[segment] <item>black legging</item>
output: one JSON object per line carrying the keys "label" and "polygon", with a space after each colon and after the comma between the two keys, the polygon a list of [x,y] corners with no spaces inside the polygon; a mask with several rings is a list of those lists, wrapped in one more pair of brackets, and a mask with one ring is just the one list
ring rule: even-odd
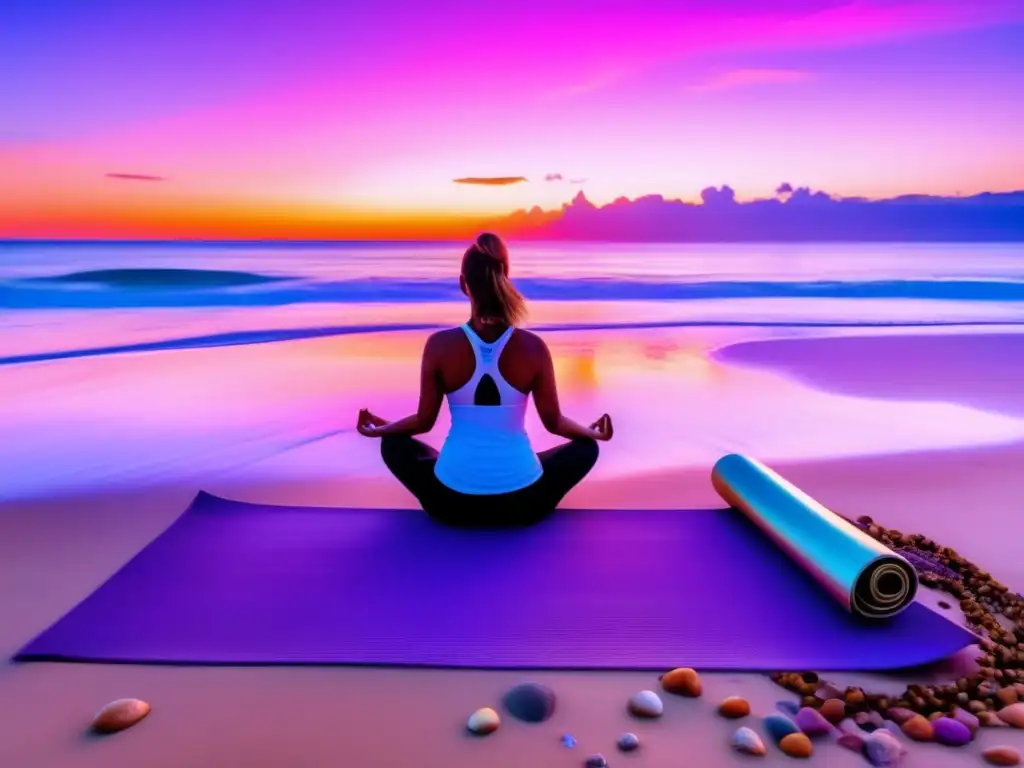
{"label": "black legging", "polygon": [[592,439],[576,439],[538,454],[543,470],[542,477],[526,488],[502,494],[482,495],[463,494],[447,487],[435,476],[434,469],[439,454],[432,447],[410,436],[392,436],[381,437],[381,455],[389,470],[418,500],[425,511],[434,519],[445,524],[466,527],[520,526],[533,524],[550,515],[568,492],[586,476],[596,463],[599,452],[598,444]]}

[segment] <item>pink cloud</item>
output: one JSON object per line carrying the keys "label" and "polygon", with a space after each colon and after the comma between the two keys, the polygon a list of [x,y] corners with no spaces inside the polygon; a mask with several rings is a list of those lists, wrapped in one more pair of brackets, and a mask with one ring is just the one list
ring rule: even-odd
{"label": "pink cloud", "polygon": [[527,181],[526,177],[518,176],[510,176],[508,177],[465,177],[454,179],[453,182],[458,184],[484,186],[507,186],[522,183]]}
{"label": "pink cloud", "polygon": [[147,174],[111,172],[104,174],[105,178],[118,180],[131,181],[154,182],[159,182],[166,181],[166,177]]}
{"label": "pink cloud", "polygon": [[719,74],[693,86],[691,90],[703,92],[718,91],[757,85],[784,84],[803,82],[816,76],[812,73],[800,70],[778,69],[738,69]]}

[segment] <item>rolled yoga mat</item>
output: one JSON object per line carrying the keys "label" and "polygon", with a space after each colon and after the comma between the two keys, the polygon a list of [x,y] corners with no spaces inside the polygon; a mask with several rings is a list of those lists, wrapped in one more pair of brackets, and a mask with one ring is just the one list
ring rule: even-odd
{"label": "rolled yoga mat", "polygon": [[307,508],[245,504],[201,493],[183,515],[103,584],[17,654],[21,660],[191,664],[357,664],[524,669],[665,669],[677,666],[732,670],[885,669],[934,662],[977,640],[964,628],[917,602],[887,622],[866,621],[844,609],[740,513],[733,510],[659,511],[594,510],[561,512],[541,524],[524,530],[462,531],[443,528],[418,511]]}
{"label": "rolled yoga mat", "polygon": [[715,489],[728,504],[740,511],[816,580],[827,593],[848,611],[866,618],[883,619],[893,617],[908,608],[914,601],[918,586],[917,572],[907,560],[873,539],[756,460],[736,453],[721,458],[712,469],[712,481]]}

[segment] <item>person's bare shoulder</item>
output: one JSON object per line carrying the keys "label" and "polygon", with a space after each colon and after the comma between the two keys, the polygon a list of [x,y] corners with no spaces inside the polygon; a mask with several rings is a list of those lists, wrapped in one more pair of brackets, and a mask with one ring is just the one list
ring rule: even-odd
{"label": "person's bare shoulder", "polygon": [[514,337],[519,345],[521,350],[527,355],[536,359],[540,359],[549,354],[548,348],[546,342],[538,335],[534,332],[522,329],[517,329]]}
{"label": "person's bare shoulder", "polygon": [[425,344],[424,351],[424,355],[442,355],[451,350],[464,341],[464,335],[460,328],[452,328],[433,332],[428,338]]}

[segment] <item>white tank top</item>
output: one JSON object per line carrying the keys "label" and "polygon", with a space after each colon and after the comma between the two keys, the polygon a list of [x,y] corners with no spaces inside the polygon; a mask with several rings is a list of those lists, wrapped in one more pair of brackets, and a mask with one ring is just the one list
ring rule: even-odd
{"label": "white tank top", "polygon": [[494,343],[486,344],[468,325],[461,326],[474,352],[476,365],[473,375],[465,385],[447,395],[451,421],[451,427],[435,465],[435,476],[448,488],[467,495],[486,495],[507,493],[529,486],[541,477],[543,469],[525,430],[525,416],[529,396],[514,388],[501,376],[498,365],[502,352],[514,330],[511,326]]}

